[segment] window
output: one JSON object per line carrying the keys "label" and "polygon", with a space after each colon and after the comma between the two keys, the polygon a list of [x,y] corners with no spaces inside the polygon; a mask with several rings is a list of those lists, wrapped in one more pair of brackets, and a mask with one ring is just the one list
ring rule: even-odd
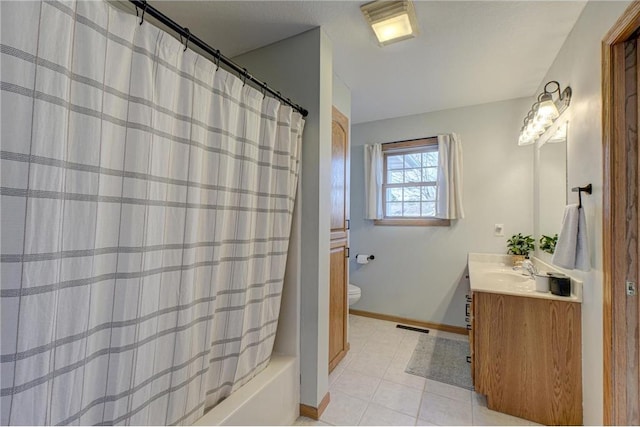
{"label": "window", "polygon": [[449,225],[449,220],[435,219],[437,198],[438,150],[437,137],[383,144],[382,149],[384,164],[382,195],[384,219],[375,221],[379,225]]}

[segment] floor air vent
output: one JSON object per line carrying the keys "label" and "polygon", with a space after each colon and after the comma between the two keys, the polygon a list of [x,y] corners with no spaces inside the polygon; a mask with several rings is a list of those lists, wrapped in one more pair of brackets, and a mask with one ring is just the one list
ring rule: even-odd
{"label": "floor air vent", "polygon": [[409,330],[424,333],[429,333],[429,330],[415,327],[398,324],[397,323],[396,328],[397,328]]}

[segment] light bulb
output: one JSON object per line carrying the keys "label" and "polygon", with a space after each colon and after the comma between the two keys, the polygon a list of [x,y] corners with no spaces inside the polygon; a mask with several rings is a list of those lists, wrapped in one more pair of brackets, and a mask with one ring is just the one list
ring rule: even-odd
{"label": "light bulb", "polygon": [[540,121],[554,120],[560,115],[555,104],[552,99],[551,94],[545,93],[541,98],[535,117],[535,120]]}

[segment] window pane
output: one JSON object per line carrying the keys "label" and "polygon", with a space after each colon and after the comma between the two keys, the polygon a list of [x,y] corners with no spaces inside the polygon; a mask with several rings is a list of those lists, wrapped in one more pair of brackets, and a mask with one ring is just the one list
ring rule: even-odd
{"label": "window pane", "polygon": [[409,169],[410,168],[419,168],[422,166],[421,163],[421,153],[413,153],[409,154],[405,154],[405,168]]}
{"label": "window pane", "polygon": [[391,170],[392,169],[402,169],[403,167],[403,155],[396,155],[392,156],[387,156],[387,169]]}
{"label": "window pane", "polygon": [[422,182],[421,169],[408,169],[406,170],[405,171],[405,183],[412,182]]}
{"label": "window pane", "polygon": [[426,182],[435,182],[437,179],[437,168],[433,168],[429,167],[431,168],[424,168],[422,169],[423,173],[423,180]]}
{"label": "window pane", "polygon": [[404,187],[404,197],[403,199],[405,202],[410,201],[420,201],[420,187]]}
{"label": "window pane", "polygon": [[423,202],[422,205],[422,211],[421,215],[424,216],[435,216],[436,212],[435,211],[435,202]]}
{"label": "window pane", "polygon": [[402,203],[394,202],[392,203],[387,203],[386,206],[386,216],[390,217],[401,216],[402,216]]}
{"label": "window pane", "polygon": [[420,216],[420,203],[415,202],[412,202],[408,203],[404,203],[403,216],[407,216],[418,217]]}
{"label": "window pane", "polygon": [[437,167],[438,165],[438,152],[436,151],[428,151],[430,152],[422,153],[422,158],[423,166]]}
{"label": "window pane", "polygon": [[437,189],[436,185],[438,170],[438,152],[436,146],[429,146],[423,151],[411,152],[411,150],[385,154],[386,164],[385,189],[385,215],[392,218],[411,217],[434,217],[436,212]]}
{"label": "window pane", "polygon": [[435,201],[436,199],[436,187],[434,186],[423,186],[421,189],[422,197],[421,201]]}
{"label": "window pane", "polygon": [[387,179],[387,183],[391,183],[395,184],[399,183],[403,183],[404,175],[402,170],[390,171],[392,170],[388,171]]}
{"label": "window pane", "polygon": [[403,193],[402,188],[387,188],[386,191],[386,202],[401,202],[403,199]]}

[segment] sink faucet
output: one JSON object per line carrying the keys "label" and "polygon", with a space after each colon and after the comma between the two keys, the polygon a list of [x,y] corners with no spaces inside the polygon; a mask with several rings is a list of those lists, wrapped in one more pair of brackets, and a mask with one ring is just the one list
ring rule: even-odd
{"label": "sink faucet", "polygon": [[514,267],[513,269],[515,270],[522,269],[524,273],[523,274],[529,275],[533,280],[534,276],[534,275],[538,273],[538,270],[531,260],[527,259],[525,259],[520,266]]}

